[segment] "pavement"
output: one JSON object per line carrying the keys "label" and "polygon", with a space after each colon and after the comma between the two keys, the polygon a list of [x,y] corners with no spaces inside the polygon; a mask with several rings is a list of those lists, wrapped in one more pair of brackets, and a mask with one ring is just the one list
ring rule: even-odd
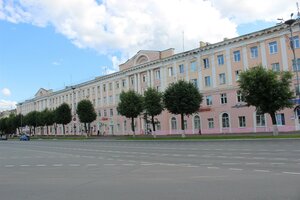
{"label": "pavement", "polygon": [[270,140],[205,141],[98,141],[0,141],[0,200],[79,200],[83,199],[88,200],[161,200],[232,200],[239,199],[252,200],[300,200],[300,140]]}

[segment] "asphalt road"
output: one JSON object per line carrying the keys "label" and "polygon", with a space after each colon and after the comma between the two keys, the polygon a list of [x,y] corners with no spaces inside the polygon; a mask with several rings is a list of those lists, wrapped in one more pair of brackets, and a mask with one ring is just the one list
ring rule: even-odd
{"label": "asphalt road", "polygon": [[28,142],[12,141],[0,141],[0,200],[110,200],[244,200],[300,200],[300,140],[250,140],[248,141],[200,141],[196,142],[162,141],[151,141],[147,142],[137,141],[32,141]]}

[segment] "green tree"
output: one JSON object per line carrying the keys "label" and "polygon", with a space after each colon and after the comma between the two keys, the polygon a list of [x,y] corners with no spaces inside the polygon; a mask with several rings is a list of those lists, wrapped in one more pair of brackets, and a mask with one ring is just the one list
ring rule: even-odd
{"label": "green tree", "polygon": [[55,115],[54,111],[46,109],[43,111],[43,115],[45,122],[45,124],[47,128],[47,135],[49,135],[49,126],[50,126],[54,125],[55,121]]}
{"label": "green tree", "polygon": [[151,116],[152,129],[155,137],[155,122],[154,117],[157,115],[161,114],[164,108],[163,109],[162,97],[162,93],[161,93],[156,90],[152,88],[149,88],[145,91],[144,96],[144,107],[146,114]]}
{"label": "green tree", "polygon": [[79,102],[77,106],[77,112],[79,119],[81,123],[84,123],[85,131],[86,133],[90,134],[90,123],[96,120],[97,115],[93,106],[90,100],[83,100]]}
{"label": "green tree", "polygon": [[123,91],[120,95],[120,101],[117,107],[117,111],[123,116],[128,117],[126,118],[131,118],[131,125],[133,133],[133,137],[135,137],[134,118],[135,118],[139,115],[140,115],[143,110],[143,97],[139,94],[132,90],[130,90],[126,92]]}
{"label": "green tree", "polygon": [[32,129],[33,127],[34,136],[35,134],[35,130],[37,126],[38,120],[38,115],[39,115],[37,111],[32,111],[28,113],[24,118],[24,123],[30,127],[30,134],[32,133]]}
{"label": "green tree", "polygon": [[180,114],[181,116],[181,123],[182,137],[185,137],[184,130],[184,115],[189,115],[198,112],[202,101],[202,96],[194,84],[181,80],[179,82],[173,83],[168,87],[164,93],[163,97],[163,101],[165,106],[170,113],[175,114]]}
{"label": "green tree", "polygon": [[72,118],[71,111],[71,109],[67,103],[64,103],[62,104],[56,109],[55,114],[55,122],[58,124],[62,124],[63,126],[63,133],[65,136],[65,125],[71,122]]}
{"label": "green tree", "polygon": [[292,79],[292,74],[289,72],[273,72],[275,71],[265,69],[263,66],[260,65],[241,73],[238,83],[239,83],[241,94],[243,95],[248,106],[255,106],[256,110],[264,114],[267,113],[271,116],[273,127],[273,135],[278,135],[278,131],[276,119],[276,112],[285,108],[289,108],[293,106],[293,104],[290,100],[294,98],[294,94],[290,87]]}

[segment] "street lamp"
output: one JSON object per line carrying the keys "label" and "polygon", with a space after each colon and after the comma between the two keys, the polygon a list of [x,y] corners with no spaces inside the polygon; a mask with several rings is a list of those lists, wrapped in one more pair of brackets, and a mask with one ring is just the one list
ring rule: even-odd
{"label": "street lamp", "polygon": [[298,102],[300,98],[299,85],[299,76],[298,71],[299,73],[298,64],[298,63],[295,52],[295,48],[293,35],[292,26],[296,21],[295,19],[292,19],[293,15],[293,13],[289,16],[291,16],[291,19],[284,21],[284,25],[285,24],[289,26],[290,36],[290,46],[292,50],[293,56],[293,70],[295,70],[296,74],[297,83],[296,92],[296,96],[298,96],[297,103],[300,103]]}
{"label": "street lamp", "polygon": [[72,105],[73,111],[73,118],[72,119],[74,123],[73,127],[74,133],[75,136],[76,132],[76,121],[75,123],[76,119],[76,115],[75,100],[75,91],[76,87],[74,86],[71,87],[71,88],[73,92],[73,107]]}

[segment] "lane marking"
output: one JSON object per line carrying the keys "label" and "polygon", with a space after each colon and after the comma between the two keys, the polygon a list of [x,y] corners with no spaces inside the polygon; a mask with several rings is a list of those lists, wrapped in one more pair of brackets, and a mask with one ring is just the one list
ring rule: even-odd
{"label": "lane marking", "polygon": [[31,165],[24,164],[19,166],[23,167],[29,167]]}
{"label": "lane marking", "polygon": [[221,169],[218,167],[213,166],[211,167],[206,167],[209,169]]}
{"label": "lane marking", "polygon": [[249,165],[257,165],[261,163],[257,162],[253,162],[251,163],[249,162],[244,164]]}
{"label": "lane marking", "polygon": [[253,171],[260,172],[271,172],[268,170],[262,170],[256,169]]}
{"label": "lane marking", "polygon": [[60,167],[64,165],[62,164],[53,164],[52,166],[56,167]]}
{"label": "lane marking", "polygon": [[106,166],[115,166],[117,164],[103,164]]}
{"label": "lane marking", "polygon": [[97,164],[87,164],[86,166],[88,167],[97,166]]}
{"label": "lane marking", "polygon": [[125,163],[121,165],[125,166],[134,166],[136,164],[130,163]]}
{"label": "lane marking", "polygon": [[287,163],[285,163],[269,163],[272,165],[283,165]]}
{"label": "lane marking", "polygon": [[285,174],[299,175],[300,175],[300,173],[296,172],[281,172]]}
{"label": "lane marking", "polygon": [[242,163],[222,163],[222,165],[235,165],[240,164]]}
{"label": "lane marking", "polygon": [[236,168],[229,168],[229,170],[242,171],[244,169]]}

